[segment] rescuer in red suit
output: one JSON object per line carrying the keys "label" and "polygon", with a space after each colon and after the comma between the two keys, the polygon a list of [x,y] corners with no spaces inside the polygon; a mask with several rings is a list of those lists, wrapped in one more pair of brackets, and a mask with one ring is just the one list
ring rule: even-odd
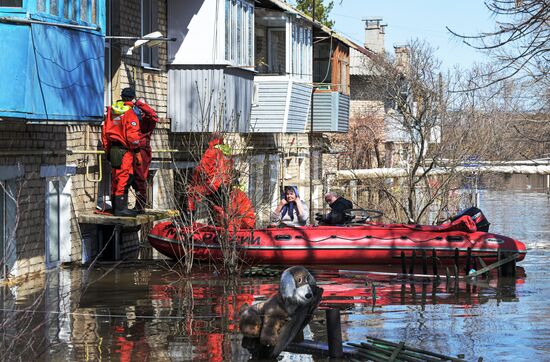
{"label": "rescuer in red suit", "polygon": [[232,187],[229,196],[229,205],[225,208],[222,206],[214,205],[213,208],[216,224],[225,228],[230,231],[236,231],[240,229],[254,229],[256,219],[254,208],[247,194],[240,189],[238,185]]}
{"label": "rescuer in red suit", "polygon": [[230,186],[233,167],[233,162],[230,158],[231,150],[229,145],[225,144],[222,136],[214,133],[207,149],[203,155],[197,166],[194,170],[188,189],[187,211],[192,212],[196,210],[196,203],[205,200],[205,198],[221,192],[220,187],[224,186],[226,189]]}
{"label": "rescuer in red suit", "polygon": [[152,160],[152,152],[150,143],[152,135],[158,121],[158,117],[155,111],[141,98],[134,102],[136,96],[134,88],[126,88],[122,90],[121,96],[123,100],[132,102],[132,106],[138,117],[141,136],[139,144],[139,157],[134,157],[134,177],[132,185],[136,192],[136,202],[133,210],[139,213],[143,213],[147,200],[147,180],[149,172],[149,168]]}
{"label": "rescuer in red suit", "polygon": [[253,229],[256,220],[253,206],[247,195],[239,187],[239,173],[235,170],[233,161],[230,157],[231,149],[219,134],[214,134],[208,147],[194,171],[188,191],[188,211],[193,212],[196,208],[196,203],[200,201],[206,201],[211,208],[214,223],[231,231],[235,231],[239,229]]}
{"label": "rescuer in red suit", "polygon": [[128,190],[132,183],[134,172],[134,159],[141,157],[139,152],[140,148],[140,142],[142,138],[138,116],[134,109],[131,100],[123,97],[123,99],[114,103],[112,106],[107,108],[106,116],[102,129],[102,140],[104,149],[112,167],[111,180],[111,195],[113,203],[113,212],[115,216],[136,216],[136,212],[128,209]]}

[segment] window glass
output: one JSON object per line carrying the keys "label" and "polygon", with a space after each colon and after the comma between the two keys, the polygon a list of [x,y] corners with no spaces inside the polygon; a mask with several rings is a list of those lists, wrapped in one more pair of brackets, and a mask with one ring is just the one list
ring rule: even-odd
{"label": "window glass", "polygon": [[[65,0],[64,3],[63,16],[65,19],[69,19],[71,6],[70,3],[71,0],[69,0]],[[76,1],[74,0],[72,0],[72,1]]]}
{"label": "window glass", "polygon": [[241,0],[225,0],[225,59],[239,65],[253,65],[253,43],[254,39],[253,30],[253,17],[254,11],[252,6],[248,2]]}
{"label": "window glass", "polygon": [[236,48],[237,56],[236,58],[237,64],[242,64],[242,51],[243,47],[242,45],[243,31],[242,26],[243,10],[242,3],[238,1],[237,8],[237,24],[236,33],[237,37]]}
{"label": "window glass", "polygon": [[80,0],[71,0],[72,9],[71,12],[70,19],[73,20],[77,20],[78,8],[78,1]]}
{"label": "window glass", "polygon": [[226,60],[230,60],[230,50],[231,28],[230,24],[231,14],[231,0],[225,0],[225,52],[225,56]]}
{"label": "window glass", "polygon": [[58,8],[58,0],[50,0],[50,14],[56,16],[58,16],[59,11]]}
{"label": "window glass", "polygon": [[[88,16],[88,0],[80,0],[80,17],[81,21],[86,22],[88,22],[89,21]],[[53,0],[49,0],[51,1]]]}
{"label": "window glass", "polygon": [[[142,0],[141,22],[142,26],[142,31],[141,35],[143,36],[158,30],[158,10],[156,0]],[[158,47],[150,47],[144,46],[141,47],[142,61],[142,65],[146,67],[158,67]]]}
{"label": "window glass", "polygon": [[[46,7],[45,2],[47,0],[38,0],[37,3],[37,10],[40,12],[45,12],[46,10],[45,5]],[[4,3],[2,2],[4,1],[0,0],[0,3]],[[4,6],[3,4],[2,6]]]}
{"label": "window glass", "polygon": [[0,0],[0,7],[22,7],[22,0]]}
{"label": "window glass", "polygon": [[97,7],[98,5],[97,0],[91,0],[91,22],[94,24],[98,23],[97,22]]}
{"label": "window glass", "polygon": [[249,6],[248,9],[247,17],[248,21],[248,37],[247,42],[249,51],[248,52],[248,65],[254,65],[253,58],[254,51],[253,46],[253,41],[254,37],[253,33],[254,25],[254,14],[253,7]]}

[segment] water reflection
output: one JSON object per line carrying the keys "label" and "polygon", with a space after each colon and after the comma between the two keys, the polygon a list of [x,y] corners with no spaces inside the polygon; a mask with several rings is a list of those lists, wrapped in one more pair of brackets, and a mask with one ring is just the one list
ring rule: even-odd
{"label": "water reflection", "polygon": [[[164,262],[138,262],[115,266],[104,264],[91,269],[60,270],[28,281],[21,286],[0,287],[0,344],[3,360],[25,359],[77,361],[130,360],[180,361],[191,360],[247,360],[250,354],[241,347],[241,337],[238,332],[238,312],[242,304],[265,300],[278,290],[278,277],[250,277],[233,280],[220,277],[212,270],[198,269],[188,280],[168,269]],[[464,353],[467,360],[475,360],[482,355],[485,361],[520,360],[545,360],[550,353],[548,321],[550,317],[550,201],[544,192],[482,191],[480,205],[496,232],[513,236],[525,242],[529,249],[526,259],[519,264],[515,278],[498,278],[494,273],[488,278],[479,278],[471,283],[429,279],[401,280],[395,277],[325,268],[309,268],[325,292],[321,306],[304,337],[326,343],[326,330],[323,308],[335,307],[342,309],[343,340],[363,342],[368,335],[450,355]],[[309,356],[290,355],[286,353],[285,360],[312,360]]]}
{"label": "water reflection", "polygon": [[[29,294],[9,295],[9,289],[4,289],[3,301],[16,301],[16,307],[20,312],[11,332],[22,337],[20,344],[12,350],[19,356],[51,356],[55,360],[184,360],[247,360],[250,356],[241,346],[241,338],[238,332],[238,312],[243,304],[265,300],[278,291],[279,277],[230,279],[218,277],[209,270],[199,270],[189,279],[182,279],[179,274],[155,265],[135,270],[136,264],[119,266],[113,270],[105,266],[90,270],[63,270],[44,279],[45,289],[29,290]],[[525,275],[522,267],[514,279],[493,277],[470,282],[446,283],[442,280],[401,280],[394,277],[383,277],[357,272],[309,268],[325,291],[323,301],[305,337],[320,342],[327,342],[323,308],[337,307],[344,311],[343,323],[344,339],[361,340],[374,329],[386,329],[393,324],[395,318],[417,308],[419,313],[437,305],[450,305],[450,318],[470,318],[484,314],[477,306],[488,303],[519,302],[516,287],[524,283]],[[427,315],[408,320],[425,325],[433,322]],[[25,312],[26,305],[35,308],[34,313]],[[20,325],[31,323],[32,328],[25,330]],[[27,348],[28,338],[32,339],[32,349]],[[31,301],[40,300],[39,306]],[[32,330],[42,333],[27,333]],[[362,326],[367,322],[368,329]]]}

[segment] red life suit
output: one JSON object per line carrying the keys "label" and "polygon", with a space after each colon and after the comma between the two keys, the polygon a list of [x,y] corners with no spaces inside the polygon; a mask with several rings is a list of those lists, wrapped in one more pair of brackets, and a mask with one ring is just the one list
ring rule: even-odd
{"label": "red life suit", "polygon": [[224,146],[222,137],[216,137],[209,142],[209,146],[203,155],[198,165],[194,170],[188,190],[188,210],[193,212],[196,208],[196,203],[200,201],[205,197],[214,194],[221,186],[230,187],[233,165],[233,161],[223,153],[221,146]]}
{"label": "red life suit", "polygon": [[111,192],[112,196],[121,196],[127,193],[130,185],[130,179],[133,175],[134,152],[139,148],[140,141],[142,137],[139,126],[139,120],[136,114],[132,109],[132,102],[124,102],[119,101],[112,106],[107,108],[106,118],[102,130],[102,141],[105,152],[109,155],[112,147],[115,146],[120,147],[129,151],[124,153],[120,167],[112,167],[111,180]]}
{"label": "red life suit", "polygon": [[256,218],[254,208],[246,193],[235,187],[230,191],[229,204],[226,212],[222,206],[213,206],[213,210],[215,215],[215,221],[218,226],[226,227],[230,231],[235,231],[241,229],[254,229]]}
{"label": "red life suit", "polygon": [[139,157],[134,158],[134,181],[132,185],[137,192],[136,196],[141,203],[145,204],[147,192],[147,180],[149,172],[149,168],[152,160],[152,152],[150,143],[152,135],[158,121],[158,117],[155,111],[140,98],[135,104],[140,113],[139,124],[141,136],[139,144]]}

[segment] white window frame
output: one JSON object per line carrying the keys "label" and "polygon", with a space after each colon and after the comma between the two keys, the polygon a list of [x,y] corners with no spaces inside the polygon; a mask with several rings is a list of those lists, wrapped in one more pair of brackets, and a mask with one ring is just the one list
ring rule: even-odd
{"label": "white window frame", "polygon": [[[141,36],[145,35],[158,30],[159,26],[158,1],[156,0],[141,0]],[[160,70],[159,59],[159,52],[158,47],[141,46],[141,67],[148,69]],[[145,21],[146,17],[149,17],[148,22],[149,26],[146,26]]]}
{"label": "white window frame", "polygon": [[225,0],[224,7],[225,16],[224,25],[224,42],[225,50],[224,52],[225,60],[234,66],[247,67],[254,67],[254,6],[252,1],[248,0]]}
{"label": "white window frame", "polygon": [[287,38],[291,43],[289,47],[290,51],[290,61],[291,67],[290,72],[294,78],[304,79],[305,80],[312,79],[313,74],[311,62],[312,56],[312,31],[311,27],[300,21],[296,21],[295,19],[290,19],[291,24],[288,28],[291,33]]}
{"label": "white window frame", "polygon": [[0,180],[0,264],[1,268],[0,273],[0,280],[1,280],[8,276],[15,264],[15,249],[16,245],[15,240],[15,229],[17,226],[17,205],[16,201],[17,197],[16,193],[17,187],[16,179]]}

